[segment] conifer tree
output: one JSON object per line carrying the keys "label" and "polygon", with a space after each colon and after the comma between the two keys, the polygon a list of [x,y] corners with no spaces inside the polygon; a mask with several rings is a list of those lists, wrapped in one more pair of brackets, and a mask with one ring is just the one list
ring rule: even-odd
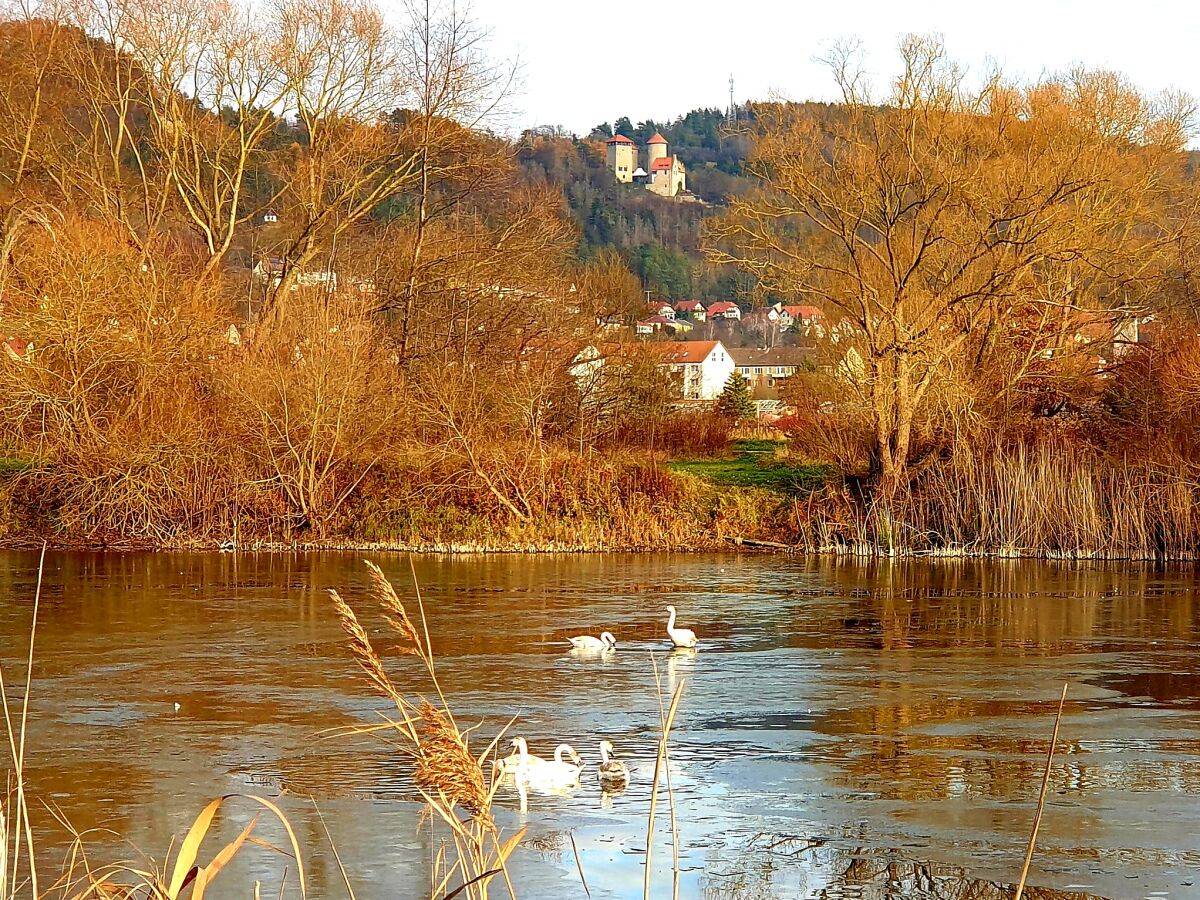
{"label": "conifer tree", "polygon": [[733,420],[745,420],[754,418],[756,410],[747,380],[735,370],[729,377],[725,386],[717,401],[717,411]]}

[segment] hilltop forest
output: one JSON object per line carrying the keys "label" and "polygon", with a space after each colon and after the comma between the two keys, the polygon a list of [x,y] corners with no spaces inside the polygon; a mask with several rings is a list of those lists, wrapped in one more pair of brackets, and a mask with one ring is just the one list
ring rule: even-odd
{"label": "hilltop forest", "polygon": [[[750,103],[730,129],[718,110],[697,110],[671,122],[608,122],[583,138],[544,130],[507,140],[494,127],[512,72],[486,55],[478,27],[453,4],[388,15],[367,0],[277,0],[263,7],[207,0],[86,0],[69,6],[19,7],[0,26],[0,540],[167,545],[338,543],[481,548],[702,548],[749,536],[842,552],[1036,552],[1065,555],[1184,556],[1200,552],[1198,284],[1200,201],[1188,144],[1194,105],[1179,94],[1146,95],[1114,72],[1071,71],[1032,82],[969,84],[938,40],[905,38],[891,93],[866,98],[848,60],[834,68],[844,92],[839,104]],[[809,365],[780,388],[791,414],[768,428],[745,424],[744,386],[731,377],[723,404],[680,404],[680,377],[660,343],[633,338],[647,288],[659,295],[815,304],[829,328],[806,337]],[[661,130],[687,164],[692,198],[668,201],[614,182],[603,167],[603,139],[614,131],[640,140]],[[748,428],[771,443],[736,457],[730,437]]]}

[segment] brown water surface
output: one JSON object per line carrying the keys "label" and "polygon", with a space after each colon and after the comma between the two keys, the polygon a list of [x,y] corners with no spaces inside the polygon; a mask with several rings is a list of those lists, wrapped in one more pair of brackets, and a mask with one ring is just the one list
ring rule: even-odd
{"label": "brown water surface", "polygon": [[[536,753],[570,741],[593,766],[572,796],[534,799],[523,816],[513,795],[502,794],[501,824],[530,829],[514,865],[522,899],[582,896],[571,834],[594,898],[640,898],[656,725],[655,663],[665,691],[687,682],[674,738],[672,775],[680,825],[681,897],[1001,897],[1018,875],[1062,681],[1072,684],[1031,880],[1039,897],[1200,897],[1200,609],[1192,570],[1034,563],[846,563],[754,556],[507,556],[487,558],[414,557],[445,688],[456,711],[489,738],[513,716]],[[372,721],[388,707],[358,679],[324,591],[331,586],[365,610],[365,571],[357,555],[50,554],[43,591],[29,733],[30,786],[80,829],[104,828],[160,858],[208,799],[243,790],[277,799],[298,827],[316,897],[345,896],[313,797],[362,899],[426,896],[434,844],[395,750],[379,741],[328,737],[325,730]],[[19,678],[36,572],[35,555],[0,554],[0,653],[9,687]],[[612,739],[634,770],[627,792],[604,798],[595,783],[596,743]],[[232,897],[249,878],[277,885],[281,862],[265,851],[244,856],[222,879]],[[669,654],[661,641],[667,603],[702,637],[696,654]],[[600,660],[564,653],[566,635],[614,630],[621,647]],[[665,815],[655,851],[656,896],[670,896],[670,850]],[[391,652],[388,665],[405,690],[425,687],[414,659]],[[408,555],[376,556],[405,597],[413,585]],[[43,866],[50,867],[64,838],[49,816],[41,813]],[[130,851],[99,832],[92,840],[101,859]],[[231,837],[248,817],[240,810],[222,828]]]}

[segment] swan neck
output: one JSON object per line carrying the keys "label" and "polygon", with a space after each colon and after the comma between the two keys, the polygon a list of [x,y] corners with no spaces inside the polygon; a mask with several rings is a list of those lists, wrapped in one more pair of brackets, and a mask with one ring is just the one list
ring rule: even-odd
{"label": "swan neck", "polygon": [[669,614],[669,619],[667,627],[669,630],[673,629],[675,624],[676,618],[676,612],[673,608]]}
{"label": "swan neck", "polygon": [[599,749],[602,761],[602,764],[606,765],[609,761],[609,752],[607,747],[605,744],[601,744]]}

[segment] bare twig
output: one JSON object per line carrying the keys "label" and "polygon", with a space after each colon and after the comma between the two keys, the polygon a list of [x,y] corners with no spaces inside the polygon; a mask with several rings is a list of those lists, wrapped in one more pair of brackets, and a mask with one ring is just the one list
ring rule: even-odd
{"label": "bare twig", "polygon": [[652,783],[650,809],[647,828],[646,855],[644,877],[644,900],[649,900],[652,875],[652,864],[654,828],[657,800],[657,789],[661,773],[666,763],[669,735],[685,683],[682,679],[677,686],[663,722]]}
{"label": "bare twig", "polygon": [[568,832],[572,847],[573,852],[577,867],[586,896],[590,898],[590,890],[588,887],[582,866],[581,860],[575,840],[572,832]]}
{"label": "bare twig", "polygon": [[1046,761],[1039,797],[1020,880],[1017,887],[1014,900],[1021,900],[1025,886],[1035,847],[1046,799],[1052,764],[1062,715],[1068,688],[1068,684],[1064,682]]}

